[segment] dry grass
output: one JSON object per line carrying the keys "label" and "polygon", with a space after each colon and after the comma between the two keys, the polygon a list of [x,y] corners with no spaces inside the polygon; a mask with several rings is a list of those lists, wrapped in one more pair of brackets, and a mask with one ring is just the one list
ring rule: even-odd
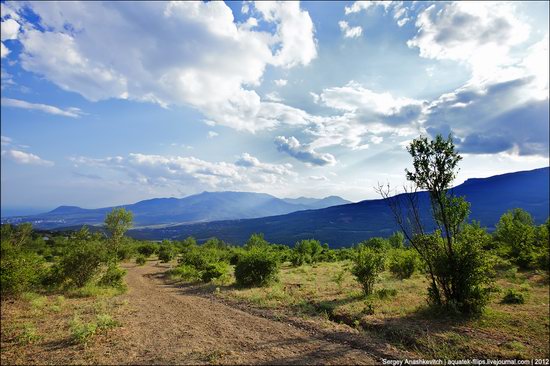
{"label": "dry grass", "polygon": [[[82,293],[72,297],[66,297],[62,295],[41,295],[33,293],[25,293],[18,299],[3,299],[1,305],[1,364],[42,364],[46,359],[56,364],[72,364],[93,363],[93,355],[88,350],[88,343],[93,341],[97,338],[105,337],[108,329],[117,324],[115,319],[122,304],[117,297],[112,297],[110,293],[97,290],[87,289],[96,295],[84,297]],[[81,325],[95,324],[97,329],[94,333],[83,338],[75,327],[74,319],[78,319]]]}
{"label": "dry grass", "polygon": [[[221,287],[216,296],[247,303],[255,307],[271,309],[308,318],[316,318],[345,323],[400,350],[413,353],[420,357],[453,358],[475,357],[502,358],[549,358],[549,287],[542,275],[531,272],[517,273],[510,271],[497,277],[489,305],[480,317],[471,319],[435,313],[426,303],[427,282],[423,274],[415,274],[411,279],[399,280],[384,271],[375,287],[376,293],[366,298],[361,292],[361,288],[349,272],[350,262],[325,263],[295,268],[285,264],[281,270],[280,281],[268,287],[262,288],[239,289],[232,286]],[[510,288],[521,291],[526,295],[526,303],[519,305],[509,305],[500,303],[505,291]]]}

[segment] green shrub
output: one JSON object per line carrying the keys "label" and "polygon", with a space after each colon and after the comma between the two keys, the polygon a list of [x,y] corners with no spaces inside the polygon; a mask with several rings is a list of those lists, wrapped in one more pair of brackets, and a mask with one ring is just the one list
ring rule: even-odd
{"label": "green shrub", "polygon": [[43,258],[36,254],[27,250],[21,246],[16,246],[4,239],[3,236],[1,244],[0,279],[1,296],[10,295],[16,295],[37,288],[46,276],[46,271]]}
{"label": "green shrub", "polygon": [[367,240],[363,241],[358,244],[358,246],[363,246],[368,247],[374,249],[378,251],[385,251],[389,249],[390,249],[390,242],[386,239],[379,237],[374,237]]}
{"label": "green shrub", "polygon": [[53,270],[58,281],[61,283],[68,281],[71,286],[82,287],[96,275],[102,264],[106,262],[107,258],[105,249],[101,242],[93,241],[75,241],[60,259],[60,261],[55,265]]}
{"label": "green shrub", "polygon": [[163,263],[167,263],[171,261],[175,256],[177,252],[176,248],[173,245],[169,244],[165,244],[163,243],[160,247],[158,254],[159,260]]}
{"label": "green shrub", "polygon": [[419,268],[420,262],[417,252],[413,250],[407,249],[394,249],[390,251],[389,260],[389,269],[392,274],[396,277],[400,279],[405,279],[410,278],[415,271]]}
{"label": "green shrub", "polygon": [[196,281],[200,279],[200,274],[198,270],[194,267],[190,265],[182,264],[168,271],[168,275],[172,278],[180,279],[186,281]]}
{"label": "green shrub", "polygon": [[365,294],[368,295],[372,294],[373,290],[374,284],[379,274],[384,268],[384,257],[383,253],[370,247],[364,246],[357,246],[357,253],[354,259],[354,265],[351,272],[356,276],[357,280],[363,288]]}
{"label": "green shrub", "polygon": [[124,277],[126,273],[126,270],[122,269],[112,263],[107,269],[107,270],[100,279],[98,283],[101,286],[107,286],[119,288],[125,288]]}
{"label": "green shrub", "polygon": [[201,271],[200,275],[203,282],[209,282],[215,279],[220,278],[229,274],[229,267],[228,263],[224,262],[220,262],[216,263],[212,263],[208,265],[205,269]]}
{"label": "green shrub", "polygon": [[501,302],[505,304],[524,304],[525,302],[525,295],[521,292],[517,291],[513,289],[509,289],[505,294]]}
{"label": "green shrub", "polygon": [[97,328],[102,329],[108,329],[116,327],[120,325],[119,322],[114,319],[108,314],[99,314],[96,316],[96,320]]}
{"label": "green shrub", "polygon": [[235,275],[237,284],[241,286],[264,286],[277,279],[279,268],[277,258],[271,251],[260,248],[254,248],[243,254],[240,259],[235,268]]}
{"label": "green shrub", "polygon": [[159,246],[152,243],[146,243],[137,247],[137,252],[147,258],[154,254],[158,252],[159,248],[157,247]]}
{"label": "green shrub", "polygon": [[146,257],[142,254],[140,254],[136,256],[135,262],[140,266],[146,265],[145,264],[147,260]]}
{"label": "green shrub", "polygon": [[323,248],[318,240],[310,239],[302,240],[296,243],[294,247],[294,253],[291,259],[292,264],[295,266],[299,266],[305,264],[309,264],[318,262],[323,251]]}
{"label": "green shrub", "polygon": [[23,328],[20,334],[18,335],[17,339],[20,344],[27,344],[32,343],[39,340],[42,337],[40,337],[36,328],[32,323],[23,323]]}
{"label": "green shrub", "polygon": [[93,322],[87,323],[83,323],[78,317],[74,317],[70,323],[71,337],[78,343],[87,343],[92,336],[96,334],[97,328],[97,323]]}

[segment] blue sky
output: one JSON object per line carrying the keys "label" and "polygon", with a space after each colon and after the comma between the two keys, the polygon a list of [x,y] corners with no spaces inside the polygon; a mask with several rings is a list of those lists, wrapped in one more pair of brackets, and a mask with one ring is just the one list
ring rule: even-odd
{"label": "blue sky", "polygon": [[200,192],[230,190],[264,192],[283,197],[339,195],[353,201],[377,197],[374,188],[379,181],[399,186],[405,183],[404,171],[411,163],[404,146],[418,135],[452,134],[463,157],[457,184],[465,179],[548,166],[548,2],[372,2],[226,2],[108,2],[2,2],[1,115],[2,154],[1,185],[2,214],[31,213],[66,204],[92,208],[128,203],[152,197],[180,197]]}

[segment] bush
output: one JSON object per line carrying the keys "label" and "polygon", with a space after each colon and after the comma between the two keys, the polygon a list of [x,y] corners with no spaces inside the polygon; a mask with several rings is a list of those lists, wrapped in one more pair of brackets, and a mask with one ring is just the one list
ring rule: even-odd
{"label": "bush", "polygon": [[479,314],[488,301],[489,285],[493,272],[490,266],[487,254],[483,248],[489,238],[484,229],[477,224],[473,225],[465,225],[461,233],[457,236],[453,246],[452,254],[446,250],[446,244],[439,231],[433,234],[416,237],[417,245],[421,240],[425,242],[421,245],[430,249],[428,253],[436,285],[431,281],[428,293],[428,302],[437,306],[442,305],[450,310],[456,311],[466,314]]}
{"label": "bush", "polygon": [[501,302],[505,304],[524,304],[525,302],[525,296],[523,293],[516,291],[512,289],[509,289],[505,294]]}
{"label": "bush", "polygon": [[229,273],[229,267],[228,263],[224,262],[219,262],[214,264],[212,263],[208,265],[205,269],[200,272],[200,275],[203,282],[209,282],[215,279],[218,279],[223,277],[227,277]]}
{"label": "bush", "polygon": [[186,264],[182,264],[175,268],[168,271],[168,275],[172,278],[177,278],[186,281],[195,281],[201,278],[199,271],[194,267]]}
{"label": "bush", "polygon": [[146,257],[147,258],[154,254],[158,252],[158,246],[152,243],[146,243],[139,246],[138,245],[137,252],[140,254]]}
{"label": "bush", "polygon": [[374,284],[379,274],[384,268],[384,256],[381,252],[369,247],[363,246],[359,246],[357,249],[357,253],[354,259],[354,264],[352,271],[363,288],[365,294],[368,295],[372,294],[373,290]]}
{"label": "bush", "polygon": [[390,249],[390,242],[386,239],[379,237],[374,237],[367,240],[363,241],[358,244],[358,246],[363,246],[368,247],[374,249],[378,251],[385,251],[389,249]]}
{"label": "bush", "polygon": [[71,335],[74,341],[78,343],[87,343],[90,338],[96,333],[97,329],[97,325],[95,322],[85,323],[81,322],[79,318],[77,316],[71,320],[70,325]]}
{"label": "bush", "polygon": [[231,257],[231,252],[227,250],[215,249],[216,248],[195,247],[191,247],[184,253],[179,260],[179,264],[185,264],[190,265],[201,271],[208,269],[211,265],[220,262],[228,262]]}
{"label": "bush", "polygon": [[177,252],[176,248],[172,245],[168,243],[163,243],[160,247],[158,254],[159,260],[163,263],[167,263],[171,261],[175,256]]}
{"label": "bush", "polygon": [[420,261],[417,252],[409,249],[395,249],[390,252],[389,261],[389,269],[392,274],[396,277],[402,280],[405,279],[410,278],[415,271],[419,267]]}
{"label": "bush", "polygon": [[106,272],[100,279],[98,283],[101,286],[107,286],[119,288],[125,288],[124,278],[126,271],[122,269],[117,266],[112,264],[108,267]]}
{"label": "bush", "polygon": [[34,289],[39,286],[42,281],[45,277],[46,272],[43,258],[36,254],[28,251],[21,247],[17,247],[2,239],[1,246],[0,277],[1,295],[17,295],[30,290]]}
{"label": "bush", "polygon": [[[537,240],[541,233],[544,238],[544,229],[539,233],[539,228],[534,226],[533,220],[530,214],[520,208],[509,211],[502,215],[496,226],[494,237],[499,251],[504,253],[513,263],[524,269],[537,267],[539,263],[538,258],[545,253],[544,247],[548,248],[547,239],[541,241]],[[546,231],[546,237],[548,236]]]}
{"label": "bush", "polygon": [[296,243],[294,247],[294,253],[291,259],[293,266],[299,266],[305,264],[310,264],[319,261],[321,253],[323,252],[323,248],[318,240],[309,239],[307,240],[302,240]]}
{"label": "bush", "polygon": [[141,254],[139,254],[136,258],[135,262],[140,266],[141,266],[145,265],[146,261],[147,261],[145,256]]}
{"label": "bush", "polygon": [[276,256],[269,250],[258,248],[254,248],[243,254],[240,259],[235,268],[235,275],[237,284],[241,286],[264,286],[277,279],[279,268]]}
{"label": "bush", "polygon": [[71,246],[61,258],[59,262],[54,266],[53,271],[59,283],[69,282],[69,284],[78,287],[82,287],[96,275],[103,263],[105,263],[107,258],[105,249],[102,243],[94,241],[79,241],[73,242]]}

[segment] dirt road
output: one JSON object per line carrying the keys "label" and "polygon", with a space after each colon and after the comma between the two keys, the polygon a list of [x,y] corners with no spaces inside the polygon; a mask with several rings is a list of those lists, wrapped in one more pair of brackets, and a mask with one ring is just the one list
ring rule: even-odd
{"label": "dirt road", "polygon": [[371,364],[376,362],[372,356],[365,352],[343,344],[316,337],[303,330],[288,324],[259,317],[202,297],[186,294],[176,287],[167,285],[157,276],[166,270],[151,264],[141,267],[129,266],[126,279],[129,289],[125,296],[128,304],[122,327],[116,331],[116,337],[110,338],[110,342],[95,345],[95,354],[103,354],[95,360],[104,363],[149,364],[198,364],[211,363],[234,364]]}

